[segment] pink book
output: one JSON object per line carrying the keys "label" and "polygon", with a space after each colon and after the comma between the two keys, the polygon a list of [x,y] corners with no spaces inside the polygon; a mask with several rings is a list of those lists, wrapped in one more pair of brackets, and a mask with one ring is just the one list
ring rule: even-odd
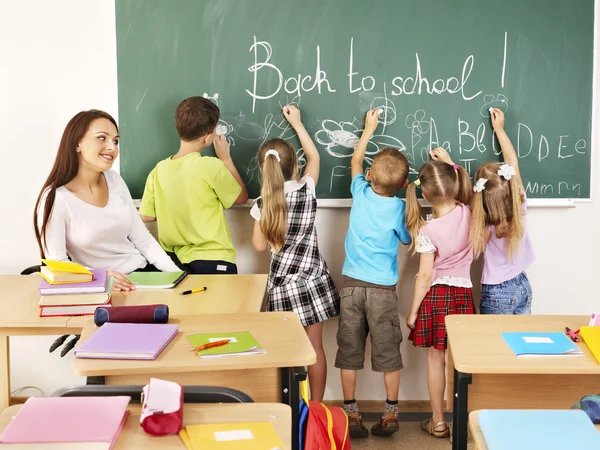
{"label": "pink book", "polygon": [[174,338],[178,331],[178,324],[115,323],[109,322],[103,325],[74,351],[75,356],[79,358],[122,359],[154,360],[169,342]]}
{"label": "pink book", "polygon": [[129,413],[127,409],[130,400],[128,396],[109,397],[32,397],[28,399],[0,436],[0,444],[11,444],[10,449],[81,449],[108,450],[112,449],[121,431]]}
{"label": "pink book", "polygon": [[59,284],[52,285],[46,281],[43,277],[40,277],[39,290],[40,295],[70,294],[91,293],[100,293],[105,292],[107,283],[108,271],[104,269],[95,269],[91,271],[94,275],[94,280],[90,282]]}

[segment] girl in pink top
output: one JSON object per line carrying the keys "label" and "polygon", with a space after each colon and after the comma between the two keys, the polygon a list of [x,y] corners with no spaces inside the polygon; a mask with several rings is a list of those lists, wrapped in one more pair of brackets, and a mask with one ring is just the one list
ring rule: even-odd
{"label": "girl in pink top", "polygon": [[[406,220],[415,251],[420,254],[420,262],[411,309],[407,319],[407,325],[411,330],[409,338],[415,346],[427,348],[427,376],[429,393],[433,416],[421,424],[422,429],[436,437],[449,437],[449,426],[444,422],[445,358],[447,339],[444,318],[450,314],[475,314],[471,290],[470,267],[473,257],[470,240],[471,212],[468,206],[473,194],[470,179],[465,169],[454,164],[447,153],[441,148],[436,148],[430,153],[434,161],[425,163],[421,169],[417,180],[408,187],[406,197]],[[421,188],[423,198],[433,206],[433,215],[426,221],[421,218],[421,208],[416,195],[417,186]]]}
{"label": "girl in pink top", "polygon": [[473,205],[473,221],[471,236],[475,256],[484,255],[484,265],[481,282],[482,286],[481,314],[527,314],[531,313],[532,290],[525,271],[535,258],[533,250],[526,227],[527,204],[522,180],[520,174],[516,152],[504,129],[504,113],[499,109],[494,109],[491,113],[491,121],[503,153],[504,163],[490,162],[482,165],[477,172],[475,178]]}

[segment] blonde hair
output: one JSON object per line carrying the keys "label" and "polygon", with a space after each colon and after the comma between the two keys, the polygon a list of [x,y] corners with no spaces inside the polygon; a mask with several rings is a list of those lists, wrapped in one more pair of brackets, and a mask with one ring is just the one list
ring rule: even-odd
{"label": "blonde hair", "polygon": [[[261,197],[262,203],[260,221],[261,230],[272,249],[277,252],[282,248],[286,241],[288,208],[284,190],[285,181],[295,178],[298,170],[298,162],[295,150],[287,141],[280,139],[271,139],[263,144],[258,153],[258,161],[262,176]],[[270,150],[274,150],[278,153],[279,159],[273,154],[265,155]]]}
{"label": "blonde hair", "polygon": [[524,228],[522,214],[522,206],[524,199],[516,176],[512,176],[509,181],[497,174],[501,163],[490,162],[482,165],[478,170],[475,176],[476,180],[483,178],[487,180],[484,191],[474,194],[472,204],[472,218],[471,239],[475,257],[481,255],[484,251],[486,246],[485,233],[490,225],[494,226],[496,238],[507,238],[506,250],[508,258],[512,260],[513,256],[517,252],[524,233]]}
{"label": "blonde hair", "polygon": [[[456,169],[451,165],[441,161],[431,161],[424,164],[421,169],[418,176],[418,182],[423,194],[427,201],[431,203],[433,207],[437,204],[453,200],[455,200],[466,205],[470,204],[472,193],[471,181],[465,169],[459,166]],[[414,253],[416,238],[421,228],[425,225],[425,221],[421,215],[422,209],[417,197],[416,191],[417,185],[414,181],[407,187],[406,200],[407,205],[406,212],[406,217],[407,227],[412,239],[411,247]]]}
{"label": "blonde hair", "polygon": [[371,181],[373,189],[379,194],[392,196],[403,186],[407,178],[409,169],[409,164],[407,158],[399,150],[391,148],[383,148],[374,158],[370,169],[371,175]]}

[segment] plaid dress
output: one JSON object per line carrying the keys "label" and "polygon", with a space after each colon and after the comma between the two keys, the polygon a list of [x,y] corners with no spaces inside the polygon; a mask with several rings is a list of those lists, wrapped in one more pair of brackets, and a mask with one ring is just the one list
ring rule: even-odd
{"label": "plaid dress", "polygon": [[439,350],[447,350],[447,336],[445,322],[445,316],[452,314],[475,314],[475,308],[472,296],[472,292],[471,288],[452,286],[441,284],[431,286],[420,307],[414,329],[410,333],[408,339],[412,341],[414,346],[421,347],[433,347]]}
{"label": "plaid dress", "polygon": [[[286,182],[285,190],[288,207],[288,229],[285,243],[278,253],[271,252],[271,259],[268,283],[268,311],[295,311],[305,327],[339,315],[339,295],[329,273],[327,265],[319,251],[315,223],[317,203],[314,191],[314,182],[306,175],[300,182],[294,180]],[[259,198],[251,213],[257,221],[260,217],[259,209],[261,202]]]}

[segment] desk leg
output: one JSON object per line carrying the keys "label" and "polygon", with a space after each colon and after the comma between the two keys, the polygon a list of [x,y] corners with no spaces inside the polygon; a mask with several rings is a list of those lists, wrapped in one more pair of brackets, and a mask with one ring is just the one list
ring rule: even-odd
{"label": "desk leg", "polygon": [[86,378],[86,385],[105,385],[105,377],[103,376],[91,376]]}
{"label": "desk leg", "polygon": [[472,382],[472,375],[460,372],[454,369],[454,388],[453,411],[453,435],[452,450],[467,450],[468,428],[468,387]]}
{"label": "desk leg", "polygon": [[9,336],[4,335],[0,335],[0,410],[3,410],[10,406],[10,353]]}

